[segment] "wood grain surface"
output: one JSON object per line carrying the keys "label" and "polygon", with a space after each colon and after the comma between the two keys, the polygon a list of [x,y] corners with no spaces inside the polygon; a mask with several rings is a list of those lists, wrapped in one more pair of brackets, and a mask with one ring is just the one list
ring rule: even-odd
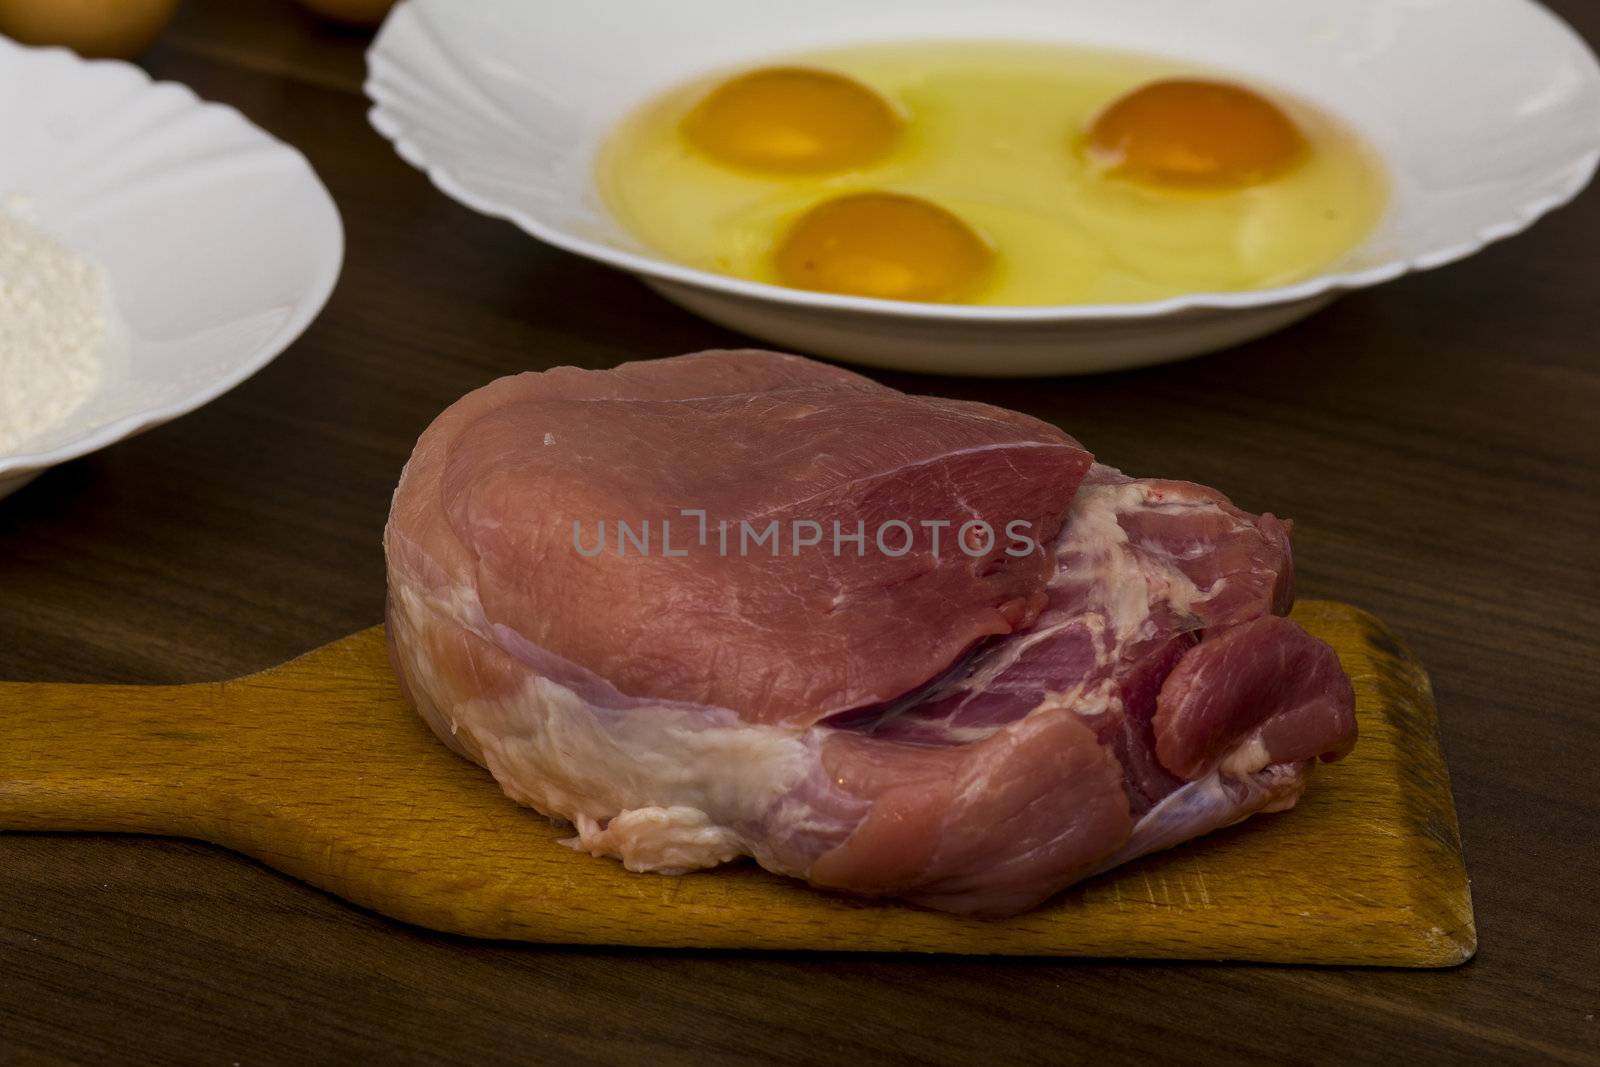
{"label": "wood grain surface", "polygon": [[173,686],[120,686],[0,683],[0,830],[128,831],[189,836],[220,844],[386,915],[443,931],[486,938],[645,947],[1146,957],[1435,967],[1462,964],[1477,947],[1468,886],[1427,676],[1386,627],[1367,613],[1335,602],[1313,601],[1299,604],[1294,617],[1337,650],[1356,687],[1361,742],[1352,756],[1315,774],[1311,791],[1291,813],[1263,816],[1213,837],[1121,867],[1024,916],[988,922],[818,892],[746,864],[675,878],[630,874],[617,863],[571,851],[557,842],[571,833],[506,800],[487,773],[448,751],[406,704],[391,671],[382,627],[360,632],[276,668],[234,681]]}
{"label": "wood grain surface", "polygon": [[[1216,484],[1244,507],[1292,516],[1301,595],[1350,601],[1382,617],[1430,669],[1482,944],[1470,964],[1441,971],[957,957],[564,948],[463,939],[389,921],[218,847],[152,836],[43,833],[0,834],[0,1062],[263,1063],[1125,1063],[1600,1063],[1600,938],[1596,929],[1600,809],[1600,537],[1600,193],[1592,191],[1527,234],[1449,268],[1348,297],[1287,333],[1190,363],[1089,379],[1013,383],[886,377],[890,385],[1005,404],[1058,423],[1124,470]],[[305,152],[332,189],[348,225],[348,266],[326,313],[282,358],[230,394],[178,422],[51,472],[0,505],[0,678],[18,681],[167,684],[219,680],[266,668],[379,621],[384,590],[379,538],[396,475],[418,433],[444,405],[498,374],[565,363],[596,366],[739,341],[674,309],[629,279],[549,249],[444,199],[365,126],[360,35],[326,30],[281,0],[192,0],[144,66],[232,106]],[[1592,42],[1600,41],[1600,4],[1564,0],[1551,4]]]}

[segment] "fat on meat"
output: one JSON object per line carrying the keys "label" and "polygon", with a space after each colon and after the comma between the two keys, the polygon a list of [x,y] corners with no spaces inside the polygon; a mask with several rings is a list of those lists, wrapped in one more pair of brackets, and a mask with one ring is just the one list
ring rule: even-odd
{"label": "fat on meat", "polygon": [[[1034,907],[1077,880],[1260,812],[1292,807],[1317,760],[1342,757],[1356,741],[1352,689],[1332,650],[1284,617],[1294,600],[1288,522],[1239,510],[1218,492],[1192,483],[1128,477],[1102,464],[1055,426],[987,405],[906,395],[841,369],[781,353],[708,352],[595,372],[568,368],[501,379],[455,403],[424,432],[399,482],[386,532],[389,648],[405,692],[444,743],[488,769],[511,798],[574,826],[573,846],[641,872],[682,873],[745,857],[821,888],[902,899],[961,914],[1001,917]],[[821,545],[717,552],[718,523],[788,526],[798,519],[818,525]],[[924,536],[900,556],[877,551],[870,532],[891,519],[934,523],[948,539],[940,552]],[[963,523],[1024,534],[1035,550],[1018,555],[1014,539],[950,547]],[[592,552],[600,521],[653,532],[652,552],[636,542]],[[865,550],[830,551],[834,526],[868,530]],[[663,552],[664,520],[681,554]]]}

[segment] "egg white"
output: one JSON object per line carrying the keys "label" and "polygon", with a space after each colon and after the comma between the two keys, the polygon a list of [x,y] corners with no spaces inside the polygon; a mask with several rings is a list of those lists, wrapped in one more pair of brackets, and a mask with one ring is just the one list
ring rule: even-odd
{"label": "egg white", "polygon": [[781,58],[772,62],[838,71],[882,93],[908,117],[895,149],[871,166],[821,177],[764,176],[724,168],[691,148],[679,133],[683,117],[725,74],[694,82],[648,103],[620,125],[601,154],[598,181],[608,208],[645,246],[688,266],[776,284],[772,251],[795,218],[823,199],[877,189],[925,197],[961,217],[995,247],[995,269],[973,302],[1000,305],[1139,302],[1199,291],[1233,291],[1287,284],[1319,272],[1347,257],[1378,224],[1388,195],[1381,161],[1355,134],[1330,116],[1274,90],[1264,93],[1296,121],[1312,146],[1305,160],[1287,173],[1259,186],[1222,192],[1149,188],[1103,173],[1082,150],[1082,135],[1103,108],[1125,93],[1160,77],[1228,77],[1148,56],[1030,43],[929,42],[858,47]]}

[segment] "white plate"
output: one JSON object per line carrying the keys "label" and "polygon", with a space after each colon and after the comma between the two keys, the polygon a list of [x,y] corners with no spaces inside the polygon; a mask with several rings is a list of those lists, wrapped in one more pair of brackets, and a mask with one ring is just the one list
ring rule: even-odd
{"label": "white plate", "polygon": [[221,395],[269,362],[302,332],[325,303],[339,274],[343,252],[343,229],[333,201],[304,158],[226,106],[203,103],[184,86],[155,82],[132,64],[83,60],[64,50],[25,48],[0,37],[0,197],[19,193],[31,201],[33,220],[66,246],[102,265],[108,277],[121,332],[100,391],[65,422],[19,453],[0,455],[0,497],[44,470],[186,413]]}
{"label": "white plate", "polygon": [[[1025,374],[1085,372],[1154,363],[1223,347],[1286,325],[1344,292],[1457,260],[1524,228],[1583,189],[1600,161],[1600,65],[1573,30],[1531,0],[1123,0],[808,0],[797,2],[615,0],[588,4],[535,4],[520,0],[407,0],[392,13],[368,56],[372,124],[450,196],[482,212],[509,219],[540,240],[635,273],[671,299],[715,321],[789,347],[885,367],[948,373]],[[1368,242],[1327,273],[1292,287],[1242,293],[1202,293],[1146,304],[1015,308],[908,304],[790,290],[687,268],[650,253],[608,216],[593,184],[594,154],[615,122],[640,101],[707,71],[752,64],[774,54],[855,42],[930,38],[1055,40],[1171,56],[1234,72],[1250,82],[1281,87],[1346,119],[1383,154],[1396,187],[1387,220]]]}

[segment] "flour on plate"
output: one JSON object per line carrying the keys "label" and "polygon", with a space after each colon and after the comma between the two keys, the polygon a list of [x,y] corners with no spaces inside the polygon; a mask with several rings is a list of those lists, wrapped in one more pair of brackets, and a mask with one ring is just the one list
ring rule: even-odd
{"label": "flour on plate", "polygon": [[108,286],[102,269],[61,245],[29,220],[25,199],[14,197],[0,202],[0,456],[18,452],[67,418],[98,389],[104,372],[103,355],[107,334]]}

